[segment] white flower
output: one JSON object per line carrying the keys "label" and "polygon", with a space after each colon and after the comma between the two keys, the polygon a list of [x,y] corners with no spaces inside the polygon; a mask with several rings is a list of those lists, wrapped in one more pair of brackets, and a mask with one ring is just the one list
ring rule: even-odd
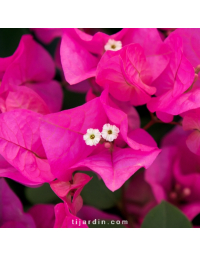
{"label": "white flower", "polygon": [[99,130],[98,129],[94,129],[90,128],[91,129],[87,129],[87,132],[84,136],[83,134],[83,139],[84,139],[86,144],[90,146],[96,145],[95,146],[99,143],[99,142],[101,138],[101,134]]}
{"label": "white flower", "polygon": [[103,127],[102,133],[101,133],[103,138],[106,140],[111,142],[118,137],[119,130],[115,125],[105,124]]}
{"label": "white flower", "polygon": [[120,41],[116,41],[113,39],[109,39],[107,43],[104,47],[105,51],[109,50],[114,51],[120,50],[122,47],[122,42]]}

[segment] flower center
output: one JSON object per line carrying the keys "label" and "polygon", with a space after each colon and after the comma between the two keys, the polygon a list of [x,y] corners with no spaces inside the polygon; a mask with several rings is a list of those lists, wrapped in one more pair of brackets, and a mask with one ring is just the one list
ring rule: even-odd
{"label": "flower center", "polygon": [[116,48],[116,45],[111,45],[111,48],[114,49]]}
{"label": "flower center", "polygon": [[83,140],[85,141],[86,145],[91,146],[95,146],[100,142],[101,138],[101,134],[99,130],[97,129],[89,128],[88,130],[87,128],[87,133],[83,135]]}
{"label": "flower center", "polygon": [[94,139],[95,137],[96,136],[92,134],[91,136],[90,134],[90,139]]}
{"label": "flower center", "polygon": [[113,39],[109,39],[107,43],[106,43],[104,47],[105,51],[109,50],[113,51],[117,51],[121,49],[122,47],[122,43],[121,41],[117,41]]}
{"label": "flower center", "polygon": [[103,128],[102,132],[101,135],[102,133],[102,138],[109,142],[112,142],[117,138],[120,131],[119,132],[119,128],[114,125],[112,125],[108,123],[104,125]]}

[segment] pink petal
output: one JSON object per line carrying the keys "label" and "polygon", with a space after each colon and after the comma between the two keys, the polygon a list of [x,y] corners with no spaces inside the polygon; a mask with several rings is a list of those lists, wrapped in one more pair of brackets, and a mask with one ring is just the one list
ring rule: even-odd
{"label": "pink petal", "polygon": [[145,52],[145,54],[150,55],[154,54],[160,47],[162,43],[162,40],[156,28],[130,28],[122,39],[123,45],[123,46],[127,44],[134,43],[140,44],[143,48]]}
{"label": "pink petal", "polygon": [[42,98],[36,93],[32,90],[24,86],[22,87],[16,87],[14,91],[9,91],[8,95],[5,102],[6,104],[6,111],[10,111],[16,109],[27,109],[43,114],[49,114],[50,112],[46,104]]}
{"label": "pink petal", "polygon": [[189,219],[190,220],[192,221],[193,218],[197,216],[200,212],[200,203],[196,202],[198,203],[190,203],[186,205],[180,207],[180,208],[183,212]]}
{"label": "pink petal", "polygon": [[[85,174],[81,173],[76,173],[73,178],[73,183],[68,181],[64,181],[56,180],[50,183],[51,188],[57,196],[61,198],[68,206],[70,210],[73,214],[76,214],[81,208],[83,204],[82,198],[79,196],[83,188],[91,179],[91,177]],[[70,192],[74,192],[73,193],[71,196]]]}
{"label": "pink petal", "polygon": [[98,58],[93,56],[93,55],[86,50],[82,44],[81,44],[67,33],[67,30],[63,30],[63,34],[62,38],[60,51],[61,55],[61,60],[65,78],[70,84],[75,84],[88,78],[91,77],[95,76],[97,63],[98,63]]}
{"label": "pink petal", "polygon": [[100,153],[96,155],[90,156],[73,167],[73,168],[84,167],[90,168],[90,169],[99,174],[104,181],[107,187],[112,191],[114,191],[120,188],[126,180],[138,170],[142,167],[148,168],[152,163],[160,152],[160,150],[155,150],[151,152],[146,152],[136,151],[132,149],[128,148],[123,149],[115,148],[112,154],[106,149]]}
{"label": "pink petal", "polygon": [[35,186],[41,184],[40,182],[34,182],[30,180],[24,176],[16,169],[11,165],[0,155],[0,177],[4,177],[9,178],[25,185],[26,186]]}
{"label": "pink petal", "polygon": [[161,202],[161,200],[166,200],[168,197],[168,192],[171,190],[172,182],[173,175],[171,166],[173,157],[176,153],[176,149],[172,147],[165,147],[167,148],[162,148],[162,152],[161,153],[150,167],[146,170],[145,175],[145,179],[151,186],[155,197],[158,202]]}
{"label": "pink petal", "polygon": [[9,65],[3,78],[1,92],[6,89],[15,87],[17,85],[23,85],[27,82],[31,83],[51,81],[55,74],[55,66],[53,60],[49,54],[49,53],[44,50],[41,45],[37,44],[30,35],[24,35],[21,40],[17,50],[17,55],[11,64]]}
{"label": "pink petal", "polygon": [[131,44],[122,48],[122,49],[116,52],[111,52],[109,51],[104,54],[99,63],[97,70],[97,75],[96,79],[98,84],[105,88],[109,85],[109,91],[114,98],[121,101],[127,101],[131,100],[132,105],[141,105],[146,103],[150,99],[150,95],[155,93],[155,88],[151,87],[144,83],[143,78],[147,83],[151,83],[151,78],[148,72],[146,60],[142,49],[139,45],[135,44]]}
{"label": "pink petal", "polygon": [[48,162],[40,139],[39,134],[40,121],[41,115],[31,111],[25,110],[14,110],[0,115],[0,122],[1,126],[0,133],[0,152],[4,158],[24,176],[34,182],[48,182],[54,179],[54,177],[51,172],[50,167]]}
{"label": "pink petal", "polygon": [[200,35],[200,29],[198,28],[178,28],[180,29],[176,29],[172,34],[177,35],[181,37],[183,42],[183,47],[184,53],[186,57],[191,63],[193,66],[194,67],[195,67],[200,64],[200,51],[199,47]]}
{"label": "pink petal", "polygon": [[142,129],[134,129],[136,130],[129,132],[127,138],[127,142],[131,148],[136,149],[134,150],[150,151],[156,149],[157,149],[157,145],[153,138],[144,130]]}
{"label": "pink petal", "polygon": [[86,145],[85,141],[83,140],[83,136],[89,128],[97,129],[101,130],[103,126],[107,121],[107,117],[101,104],[99,98],[97,98],[79,107],[69,110],[63,111],[59,113],[48,115],[44,117],[42,122],[40,131],[42,142],[44,146],[53,173],[61,180],[71,180],[71,172],[67,172],[68,168],[69,168],[76,163],[91,154],[95,148]]}
{"label": "pink petal", "polygon": [[31,216],[30,215],[23,212],[23,208],[21,203],[17,196],[14,193],[9,187],[5,181],[4,179],[0,179],[0,203],[1,207],[0,214],[0,226],[4,225],[4,227],[21,227],[34,228],[35,224]]}
{"label": "pink petal", "polygon": [[53,228],[55,220],[54,205],[48,204],[37,204],[39,205],[35,205],[29,209],[28,213],[31,215],[34,220],[37,229],[38,228]]}
{"label": "pink petal", "polygon": [[38,83],[28,83],[25,85],[29,88],[30,88],[36,92],[44,101],[48,107],[49,111],[52,112],[57,112],[61,110],[63,101],[63,92],[61,86],[57,81],[53,80],[53,81]]}
{"label": "pink petal", "polygon": [[55,206],[55,214],[56,218],[54,228],[88,228],[88,226],[82,222],[82,220],[75,216],[70,213],[68,208],[66,204],[60,203]]}

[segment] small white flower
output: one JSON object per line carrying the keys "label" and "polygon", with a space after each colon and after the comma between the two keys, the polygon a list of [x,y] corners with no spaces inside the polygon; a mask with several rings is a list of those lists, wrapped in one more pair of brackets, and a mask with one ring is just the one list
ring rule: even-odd
{"label": "small white flower", "polygon": [[122,42],[120,41],[116,41],[113,39],[109,39],[107,43],[104,47],[105,51],[109,50],[114,51],[120,50],[122,47]]}
{"label": "small white flower", "polygon": [[84,139],[86,144],[90,146],[96,145],[95,146],[99,143],[99,142],[101,138],[101,134],[99,130],[98,129],[94,129],[90,128],[91,129],[87,129],[87,132],[84,136],[83,134],[83,139]]}
{"label": "small white flower", "polygon": [[102,133],[101,133],[103,138],[108,141],[111,142],[118,137],[119,130],[115,125],[105,124],[103,127]]}

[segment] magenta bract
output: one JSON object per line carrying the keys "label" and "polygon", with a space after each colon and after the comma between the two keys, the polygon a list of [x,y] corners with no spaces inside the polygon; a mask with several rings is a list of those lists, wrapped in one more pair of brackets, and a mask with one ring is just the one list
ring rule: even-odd
{"label": "magenta bract", "polygon": [[195,104],[192,99],[191,93],[186,91],[191,87],[194,80],[194,70],[192,66],[185,56],[184,56],[182,40],[179,36],[172,34],[164,41],[169,48],[169,53],[170,59],[169,63],[165,69],[161,74],[151,85],[157,88],[156,94],[147,105],[148,109],[152,112],[156,112],[158,117],[164,122],[169,122],[173,120],[173,115],[177,115],[186,111],[192,108],[191,104]]}
{"label": "magenta bract", "polygon": [[[51,172],[49,164],[40,138],[39,131],[41,119],[42,116],[39,114],[25,109],[23,110],[14,110],[0,115],[0,153],[13,167],[17,169],[19,173],[27,180],[34,182],[35,184],[39,184],[51,181],[55,178]],[[25,183],[24,178],[20,182]],[[18,181],[20,181],[18,175]],[[9,168],[8,171],[10,173]]]}
{"label": "magenta bract", "polygon": [[99,61],[101,57],[105,51],[105,46],[110,39],[121,42],[122,46],[132,43],[138,43],[145,49],[145,53],[149,55],[156,52],[155,51],[159,48],[162,41],[157,29],[137,29],[139,28],[131,29],[126,28],[115,34],[110,36],[106,34],[99,32],[92,36],[78,29],[63,29],[63,32],[61,46],[61,60],[66,80],[71,84],[75,84],[86,79],[90,77],[94,77],[96,73],[96,68]]}
{"label": "magenta bract", "polygon": [[50,183],[50,185],[52,189],[55,193],[59,197],[67,204],[72,214],[76,215],[78,211],[82,208],[83,202],[82,198],[80,195],[81,192],[83,188],[91,179],[92,178],[88,175],[81,173],[76,173],[73,177],[73,181],[66,181],[68,182],[56,180]]}
{"label": "magenta bract", "polygon": [[88,228],[87,224],[83,223],[83,222],[81,219],[70,213],[68,207],[66,203],[60,203],[55,206],[55,216],[56,216],[54,228]]}
{"label": "magenta bract", "polygon": [[0,227],[3,228],[35,228],[35,224],[33,218],[28,214],[23,212],[23,207],[19,199],[9,187],[6,182],[3,178],[0,178],[0,206],[1,204],[0,213]]}
{"label": "magenta bract", "polygon": [[55,74],[55,66],[52,58],[40,45],[36,43],[30,35],[24,35],[21,40],[19,45],[15,53],[11,57],[0,59],[0,63],[2,63],[0,72],[2,75],[2,79],[0,91],[0,96],[3,106],[0,105],[1,112],[5,112],[14,109],[23,108],[32,110],[44,114],[59,111],[61,108],[63,95],[59,83],[53,79]]}
{"label": "magenta bract", "polygon": [[[109,105],[107,91],[104,91],[100,97],[90,101],[82,106],[55,114],[47,115],[43,120],[40,131],[42,140],[52,171],[56,178],[67,181],[71,180],[71,176],[73,171],[82,167],[93,170],[100,175],[109,189],[113,191],[117,189],[134,173],[140,168],[150,166],[160,151],[153,140],[150,135],[141,129],[128,130],[128,121],[127,114],[120,110],[114,108]],[[120,129],[120,133],[117,139],[112,144],[113,150],[104,147],[104,144],[99,144],[95,147],[88,146],[82,138],[89,128],[102,130],[103,125],[107,123],[113,124]]]}
{"label": "magenta bract", "polygon": [[146,171],[146,180],[151,186],[155,196],[158,202],[162,200],[166,200],[174,204],[181,209],[186,216],[191,220],[198,214],[200,213],[200,175],[198,171],[198,167],[200,163],[199,156],[191,152],[186,145],[186,141],[188,133],[183,131],[181,128],[178,127],[164,137],[162,145],[162,151],[153,164]]}

